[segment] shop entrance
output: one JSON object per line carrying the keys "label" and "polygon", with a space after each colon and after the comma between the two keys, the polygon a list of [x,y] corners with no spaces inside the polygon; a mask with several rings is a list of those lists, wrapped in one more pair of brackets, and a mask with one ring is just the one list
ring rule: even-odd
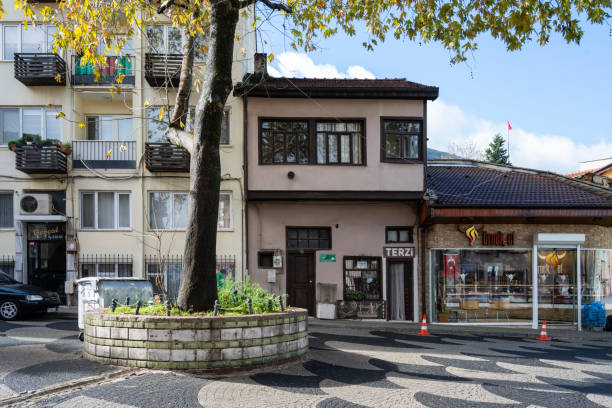
{"label": "shop entrance", "polygon": [[28,283],[39,287],[59,293],[63,304],[66,300],[64,289],[64,283],[66,279],[66,256],[65,223],[29,223],[27,226],[27,251]]}
{"label": "shop entrance", "polygon": [[538,306],[538,319],[557,324],[577,324],[577,296],[578,292],[577,283],[577,248],[544,248],[540,247],[537,252]]}
{"label": "shop entrance", "polygon": [[389,261],[387,265],[387,283],[388,302],[389,306],[388,311],[388,318],[391,320],[407,320],[412,321],[414,316],[414,294],[413,265],[412,259],[403,261]]}
{"label": "shop entrance", "polygon": [[287,255],[287,291],[289,298],[289,304],[298,307],[308,309],[309,315],[314,315],[315,307],[315,279],[314,252],[298,251],[300,252],[289,252]]}

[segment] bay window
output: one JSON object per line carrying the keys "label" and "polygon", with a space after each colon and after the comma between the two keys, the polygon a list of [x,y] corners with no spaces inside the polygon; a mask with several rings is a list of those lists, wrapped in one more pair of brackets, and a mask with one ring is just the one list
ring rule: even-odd
{"label": "bay window", "polygon": [[108,230],[129,229],[131,226],[130,193],[108,192],[99,191],[101,192],[85,192],[81,193],[81,229],[99,229]]}
{"label": "bay window", "polygon": [[381,125],[381,162],[411,162],[419,160],[423,160],[421,149],[423,136],[422,119],[389,119],[383,118]]}

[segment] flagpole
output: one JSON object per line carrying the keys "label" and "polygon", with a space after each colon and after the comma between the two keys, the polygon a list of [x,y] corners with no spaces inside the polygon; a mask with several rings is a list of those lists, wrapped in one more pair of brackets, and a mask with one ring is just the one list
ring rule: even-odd
{"label": "flagpole", "polygon": [[507,150],[508,162],[510,162],[510,145],[509,134],[510,128],[509,119],[507,122]]}

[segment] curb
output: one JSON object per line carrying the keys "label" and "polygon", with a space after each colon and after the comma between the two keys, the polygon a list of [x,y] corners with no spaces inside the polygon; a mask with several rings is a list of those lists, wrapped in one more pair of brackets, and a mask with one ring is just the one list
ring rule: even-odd
{"label": "curb", "polygon": [[[476,326],[456,326],[443,324],[429,323],[428,328],[431,335],[454,335],[484,337],[498,337],[516,339],[537,339],[541,330],[522,327]],[[382,330],[407,334],[412,334],[416,336],[420,328],[420,323],[406,322],[371,321],[349,320],[322,320],[310,318],[308,322],[310,329],[323,328],[346,329]],[[595,332],[579,331],[564,329],[556,329],[548,326],[548,336],[553,340],[580,341],[584,342],[593,341],[605,341],[612,342],[612,332]]]}

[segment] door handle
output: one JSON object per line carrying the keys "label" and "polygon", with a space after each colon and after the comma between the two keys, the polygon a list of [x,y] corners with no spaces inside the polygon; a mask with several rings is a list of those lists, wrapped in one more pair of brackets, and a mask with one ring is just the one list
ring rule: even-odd
{"label": "door handle", "polygon": [[309,280],[309,284],[312,284],[314,282],[311,280]]}

